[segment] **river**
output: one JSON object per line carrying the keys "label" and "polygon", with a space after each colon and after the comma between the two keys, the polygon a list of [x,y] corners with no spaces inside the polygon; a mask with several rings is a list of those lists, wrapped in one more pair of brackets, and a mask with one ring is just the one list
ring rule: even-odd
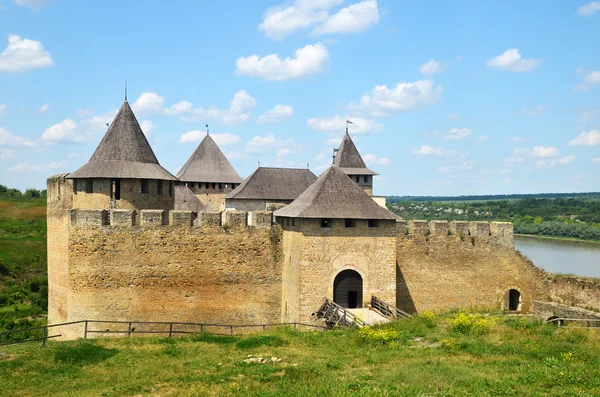
{"label": "river", "polygon": [[537,266],[553,273],[568,273],[583,276],[600,278],[600,243],[545,238],[530,236],[514,236],[515,248],[525,255]]}

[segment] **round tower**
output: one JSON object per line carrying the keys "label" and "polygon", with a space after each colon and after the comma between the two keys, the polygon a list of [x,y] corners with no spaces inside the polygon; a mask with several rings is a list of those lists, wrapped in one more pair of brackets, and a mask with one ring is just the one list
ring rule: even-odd
{"label": "round tower", "polygon": [[174,183],[178,179],[160,165],[126,99],[93,155],[87,163],[66,177],[73,180],[73,209],[127,209],[132,210],[155,209],[174,210]]}

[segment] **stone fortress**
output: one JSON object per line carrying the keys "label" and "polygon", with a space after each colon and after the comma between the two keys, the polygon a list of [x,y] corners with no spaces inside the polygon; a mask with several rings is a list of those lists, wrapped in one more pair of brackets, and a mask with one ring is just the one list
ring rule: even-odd
{"label": "stone fortress", "polygon": [[48,179],[48,229],[49,325],[81,320],[164,321],[233,324],[260,324],[290,322],[315,323],[314,313],[327,298],[346,308],[365,308],[374,296],[409,313],[473,307],[494,308],[520,313],[536,311],[548,316],[559,313],[564,304],[600,307],[600,289],[554,281],[513,248],[512,223],[488,222],[405,221],[386,209],[383,197],[372,197],[374,171],[368,170],[347,130],[331,167],[317,177],[310,170],[260,167],[244,181],[208,134],[176,176],[164,169],[158,161],[126,100],[90,160],[75,172],[53,176]]}

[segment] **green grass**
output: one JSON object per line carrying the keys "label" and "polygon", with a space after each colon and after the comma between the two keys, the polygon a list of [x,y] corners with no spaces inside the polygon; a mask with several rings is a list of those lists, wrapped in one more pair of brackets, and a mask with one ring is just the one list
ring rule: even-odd
{"label": "green grass", "polygon": [[29,199],[21,197],[0,200],[0,330],[18,327],[42,325],[45,321],[43,317],[47,309],[47,265],[46,242],[46,198]]}
{"label": "green grass", "polygon": [[[258,335],[221,337],[209,335],[175,339],[159,338],[121,338],[49,343],[47,348],[40,350],[37,344],[18,345],[0,349],[10,357],[0,360],[0,394],[26,396],[118,396],[141,395],[181,396],[204,395],[285,396],[531,396],[596,396],[600,390],[600,332],[593,330],[560,328],[533,320],[495,315],[449,313],[433,318],[423,316],[367,330],[340,330],[324,332],[296,332],[285,328]],[[486,332],[473,332],[462,326],[471,322],[475,324],[485,323]],[[251,354],[269,359],[265,364],[242,362]],[[270,362],[271,357],[283,358],[283,362]]]}

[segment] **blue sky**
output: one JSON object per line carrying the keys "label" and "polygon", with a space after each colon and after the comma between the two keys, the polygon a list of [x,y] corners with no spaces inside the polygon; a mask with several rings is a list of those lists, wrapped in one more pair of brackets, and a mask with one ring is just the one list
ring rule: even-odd
{"label": "blue sky", "polygon": [[332,149],[340,143],[346,119],[351,119],[350,132],[369,167],[381,174],[375,180],[376,195],[447,195],[600,191],[600,1],[454,1],[326,0],[202,2],[198,1],[132,1],[0,0],[0,184],[21,188],[44,188],[46,176],[75,170],[88,160],[123,100],[125,78],[128,82],[129,100],[161,164],[175,174],[205,135],[205,124],[241,176],[248,176],[259,163],[264,166],[307,167],[319,175],[331,162]]}

